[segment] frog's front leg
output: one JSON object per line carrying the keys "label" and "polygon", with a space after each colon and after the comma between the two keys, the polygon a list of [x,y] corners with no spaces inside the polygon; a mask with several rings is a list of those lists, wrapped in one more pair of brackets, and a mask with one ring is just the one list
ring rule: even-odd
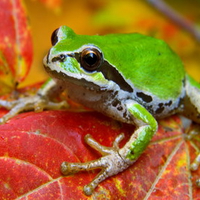
{"label": "frog's front leg", "polygon": [[17,100],[12,101],[0,100],[0,107],[4,107],[10,111],[1,118],[0,119],[0,124],[4,123],[19,113],[24,111],[31,110],[38,112],[42,111],[44,109],[59,109],[65,107],[67,107],[67,105],[66,101],[58,102],[52,102],[49,97],[50,97],[52,92],[60,87],[55,81],[51,80],[49,80],[41,87],[35,95],[24,97]]}
{"label": "frog's front leg", "polygon": [[137,159],[145,149],[150,141],[152,137],[157,130],[157,122],[151,114],[142,106],[136,102],[130,101],[126,103],[127,109],[133,118],[133,121],[136,126],[136,129],[127,143],[121,148],[119,148],[119,143],[123,138],[122,134],[117,137],[114,142],[112,147],[109,148],[101,145],[91,138],[91,136],[86,135],[85,140],[89,145],[101,153],[104,156],[96,160],[84,163],[70,163],[66,162],[62,163],[61,168],[61,172],[65,175],[76,173],[80,171],[86,170],[86,171],[98,168],[102,168],[100,172],[89,184],[84,187],[84,191],[86,195],[91,195],[93,191],[97,186],[101,182],[107,178],[116,174],[124,170],[137,160]]}

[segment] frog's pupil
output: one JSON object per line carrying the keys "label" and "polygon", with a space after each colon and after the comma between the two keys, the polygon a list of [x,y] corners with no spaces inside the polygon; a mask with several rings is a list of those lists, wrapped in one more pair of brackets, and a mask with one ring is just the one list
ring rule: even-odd
{"label": "frog's pupil", "polygon": [[89,53],[85,55],[84,60],[89,66],[94,66],[92,65],[96,64],[97,60],[97,55],[93,53]]}
{"label": "frog's pupil", "polygon": [[100,67],[102,60],[102,55],[99,51],[98,49],[94,48],[86,48],[81,52],[80,57],[80,61],[81,67],[85,69],[87,71],[91,72],[95,70]]}

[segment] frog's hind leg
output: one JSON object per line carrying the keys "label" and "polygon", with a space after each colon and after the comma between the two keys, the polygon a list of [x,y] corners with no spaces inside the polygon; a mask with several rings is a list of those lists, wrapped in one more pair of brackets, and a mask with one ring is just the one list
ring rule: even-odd
{"label": "frog's hind leg", "polygon": [[[194,129],[189,131],[188,136],[187,135],[188,140],[192,140],[194,141],[195,139],[199,140],[200,130],[200,84],[195,81],[195,80],[188,76],[186,78],[185,88],[186,90],[186,95],[183,102],[184,102],[184,110],[182,114],[191,119],[195,122],[197,123],[194,127]],[[200,151],[198,147],[196,147],[196,148],[198,152],[196,157],[192,163],[191,162],[190,169],[193,171],[197,170],[199,168],[200,164]],[[200,179],[197,179],[196,182],[196,184],[199,188],[200,186]]]}
{"label": "frog's hind leg", "polygon": [[[196,143],[196,140],[198,144],[199,143],[200,137],[200,126],[196,124],[195,123],[193,127],[192,125],[192,130],[189,130],[186,139],[189,140],[196,151],[196,155],[197,154],[195,158],[191,163],[190,165],[190,169],[191,171],[195,171],[199,169],[200,165],[200,150]],[[197,179],[196,180],[196,186],[200,188],[200,178],[199,178]]]}

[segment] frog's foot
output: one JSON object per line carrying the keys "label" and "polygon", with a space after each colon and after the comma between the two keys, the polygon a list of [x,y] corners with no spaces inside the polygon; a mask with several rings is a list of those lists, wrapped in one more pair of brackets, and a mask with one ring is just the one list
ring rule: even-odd
{"label": "frog's foot", "polygon": [[[186,133],[185,138],[185,139],[190,140],[195,140],[199,141],[200,126],[197,124],[193,124],[191,131],[189,128],[187,135]],[[191,171],[195,171],[199,168],[200,164],[200,154],[199,149],[194,143],[194,147],[195,145],[197,152],[198,150],[198,153],[196,157],[190,165],[190,169]],[[196,186],[200,188],[200,179],[199,177],[196,181]]]}
{"label": "frog's foot", "polygon": [[[200,162],[200,152],[196,157],[195,159],[190,166],[191,171],[195,171],[199,168]],[[199,177],[196,181],[196,185],[199,189],[200,187],[200,179]]]}
{"label": "frog's foot", "polygon": [[196,171],[199,167],[200,163],[200,152],[196,157],[194,161],[192,163],[190,167],[190,168],[192,171]]}
{"label": "frog's foot", "polygon": [[4,107],[10,111],[1,118],[0,119],[0,124],[2,124],[9,120],[9,119],[13,117],[19,113],[24,111],[33,110],[37,112],[39,112],[43,110],[44,109],[59,109],[65,107],[67,107],[67,105],[66,101],[64,101],[56,103],[51,101],[43,96],[37,94],[37,95],[26,97],[20,98],[19,100],[15,100],[10,102],[5,100],[0,100],[0,107]]}
{"label": "frog's foot", "polygon": [[61,166],[61,171],[63,175],[67,175],[79,172],[80,171],[87,171],[99,168],[101,169],[100,173],[87,185],[85,185],[83,190],[86,195],[91,195],[94,190],[100,182],[111,176],[115,175],[129,167],[133,162],[128,159],[125,158],[125,155],[120,155],[119,150],[120,150],[119,145],[120,141],[124,138],[124,134],[120,134],[115,140],[112,147],[106,147],[101,145],[94,140],[90,135],[86,135],[85,138],[86,143],[88,143],[91,147],[95,149],[103,155],[104,156],[96,160],[84,163],[73,163],[63,162]]}

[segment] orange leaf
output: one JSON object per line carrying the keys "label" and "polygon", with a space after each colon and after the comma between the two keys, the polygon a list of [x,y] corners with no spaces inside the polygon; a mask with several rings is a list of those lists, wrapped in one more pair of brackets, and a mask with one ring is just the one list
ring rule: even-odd
{"label": "orange leaf", "polygon": [[30,32],[30,28],[27,21],[27,17],[25,11],[23,3],[21,0],[2,0],[0,3],[0,20],[1,18],[0,27],[0,75],[0,92],[11,89],[15,88],[26,76],[29,70],[32,60],[33,53],[31,36]]}
{"label": "orange leaf", "polygon": [[47,6],[48,8],[53,9],[57,9],[61,6],[62,0],[38,0]]}

